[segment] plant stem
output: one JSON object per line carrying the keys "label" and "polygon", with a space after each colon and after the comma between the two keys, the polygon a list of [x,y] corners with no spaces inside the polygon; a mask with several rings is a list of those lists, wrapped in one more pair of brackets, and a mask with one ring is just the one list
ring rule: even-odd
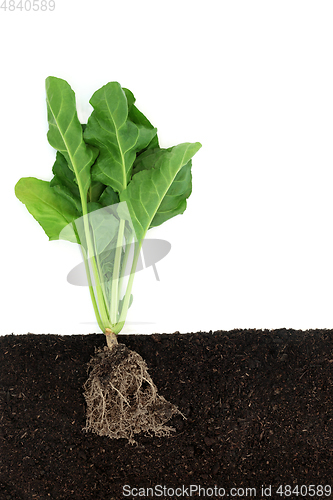
{"label": "plant stem", "polygon": [[[126,243],[125,241],[125,252],[122,263],[120,276],[118,288],[118,297],[122,296],[121,295],[122,287],[126,268],[129,254],[130,253],[131,245],[133,240],[132,236]],[[117,317],[117,323],[119,320],[119,316],[120,314],[118,310]]]}
{"label": "plant stem", "polygon": [[119,320],[115,328],[113,328],[114,333],[119,333],[123,327],[126,317],[129,305],[130,298],[137,264],[141,249],[143,238],[135,243],[135,248],[131,271],[129,278],[125,295]]}
{"label": "plant stem", "polygon": [[110,317],[112,326],[117,324],[117,320],[119,301],[119,292],[118,287],[120,267],[123,240],[124,236],[125,221],[124,219],[120,219],[115,255],[112,279],[111,295],[110,312]]}
{"label": "plant stem", "polygon": [[108,321],[110,321],[110,317],[108,308],[107,307],[107,297],[103,274],[102,272],[102,268],[100,263],[100,259],[98,253],[96,245],[95,234],[94,235],[93,241],[94,249],[94,255],[96,258],[96,263],[99,279],[98,281],[100,285],[104,300],[103,301],[108,318]]}
{"label": "plant stem", "polygon": [[95,314],[98,324],[101,330],[103,331],[104,329],[99,312],[98,305],[97,305],[93,287],[91,277],[88,261],[85,255],[85,250],[84,250],[81,245],[81,249],[83,257],[86,273],[87,275],[90,294],[92,301]]}
{"label": "plant stem", "polygon": [[84,248],[82,244],[81,243],[78,230],[74,220],[73,222],[73,227],[76,237],[78,245],[79,244],[81,251],[85,267],[87,277],[88,281],[89,290],[95,314],[98,324],[102,331],[103,331],[103,326],[99,312],[98,305],[97,305],[93,287],[92,282],[91,275],[89,267],[88,257]]}
{"label": "plant stem", "polygon": [[118,343],[116,334],[110,329],[106,327],[105,332],[107,344],[110,350],[112,350]]}
{"label": "plant stem", "polygon": [[95,280],[95,284],[100,317],[102,326],[102,331],[105,332],[105,328],[110,326],[110,322],[106,306],[105,299],[101,286],[98,271],[93,249],[89,224],[88,217],[87,203],[85,199],[81,197],[83,217],[83,222],[86,241],[87,242],[88,258],[90,258],[93,272]]}

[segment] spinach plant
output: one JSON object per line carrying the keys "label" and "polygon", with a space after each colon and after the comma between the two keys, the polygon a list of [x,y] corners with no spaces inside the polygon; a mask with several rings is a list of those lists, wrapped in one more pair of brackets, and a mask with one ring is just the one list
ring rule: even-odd
{"label": "spinach plant", "polygon": [[[90,101],[93,110],[86,124],[81,124],[78,118],[74,92],[65,80],[49,76],[46,80],[46,94],[49,129],[47,136],[50,144],[57,151],[51,182],[31,177],[20,178],[15,188],[16,195],[42,227],[50,240],[62,238],[80,245],[82,252],[92,301],[98,325],[107,336],[108,345],[112,343],[111,338],[123,328],[132,297],[131,293],[135,271],[143,240],[150,229],[185,211],[187,199],[191,193],[191,158],[201,148],[201,143],[185,143],[166,149],[160,148],[156,129],[134,104],[135,99],[132,93],[115,82],[110,82],[94,93]],[[129,261],[131,266],[125,290],[124,279]],[[132,248],[132,258],[128,260]]]}

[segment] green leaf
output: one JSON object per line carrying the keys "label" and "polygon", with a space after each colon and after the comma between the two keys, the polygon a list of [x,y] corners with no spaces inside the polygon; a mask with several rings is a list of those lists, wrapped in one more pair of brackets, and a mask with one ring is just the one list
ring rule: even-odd
{"label": "green leaf", "polygon": [[87,192],[91,182],[90,171],[92,165],[98,153],[98,151],[86,145],[83,139],[83,131],[77,115],[74,92],[66,81],[55,77],[47,77],[46,82],[47,105],[49,128],[47,136],[50,145],[63,154],[67,162],[70,169],[74,172],[82,198],[86,198]]}
{"label": "green leaf", "polygon": [[107,246],[114,240],[116,245],[116,241],[119,227],[119,220],[106,210],[108,208],[104,208],[89,214],[89,222],[92,229],[93,236],[94,238],[96,255],[99,255],[106,250]]}
{"label": "green leaf", "polygon": [[[187,164],[182,167],[176,176],[150,225],[150,228],[157,226],[161,224],[172,217],[184,212],[186,208],[186,201],[192,191],[192,177],[191,170],[192,164],[191,159]],[[138,156],[133,169],[133,175],[134,175],[143,170],[149,170],[155,167],[161,157],[162,158],[166,151],[171,151],[172,147],[167,150],[157,148],[159,149],[150,149]]]}
{"label": "green leaf", "polygon": [[[157,154],[158,158],[153,168],[142,170],[135,174],[132,179],[126,190],[120,194],[120,201],[126,201],[136,234],[137,239],[140,240],[144,237],[149,228],[158,225],[172,217],[183,212],[186,207],[186,201],[183,193],[190,194],[189,181],[190,159],[201,147],[200,143],[185,143],[166,150],[160,150]],[[187,166],[184,172],[177,176],[184,166]]]}
{"label": "green leaf", "polygon": [[107,186],[100,197],[99,202],[104,206],[109,206],[114,204],[119,203],[119,195],[109,186]]}
{"label": "green leaf", "polygon": [[76,208],[82,214],[82,208],[79,189],[76,180],[75,175],[70,169],[66,160],[64,156],[59,152],[57,151],[56,160],[53,166],[53,170],[54,176],[50,182],[50,185],[57,193],[65,198],[72,203],[74,208]]}
{"label": "green leaf", "polygon": [[171,218],[184,212],[187,206],[186,200],[190,195],[192,191],[192,176],[191,171],[192,163],[191,160],[179,170],[179,171],[170,187],[160,205],[151,223],[149,228],[155,227],[160,225]]}
{"label": "green leaf", "polygon": [[152,149],[148,149],[139,155],[134,163],[133,168],[133,177],[137,173],[143,170],[149,170],[154,168],[159,159],[164,155],[165,155],[165,151],[171,151],[172,148],[167,149],[156,148]]}
{"label": "green leaf", "polygon": [[93,181],[90,186],[88,190],[88,202],[95,202],[99,201],[101,195],[105,189],[105,185],[97,181]]}
{"label": "green leaf", "polygon": [[[192,162],[191,160],[180,169],[174,180],[169,188],[150,225],[149,229],[153,227],[158,226],[172,217],[183,213],[186,208],[186,201],[192,191],[192,174],[191,172]],[[161,158],[165,155],[165,151],[170,151],[174,148],[165,149],[161,149],[150,149],[140,155],[134,165],[133,172],[134,175],[143,170],[150,170],[156,166]]]}
{"label": "green leaf", "polygon": [[[25,204],[28,210],[42,227],[50,240],[57,240],[61,231],[71,222],[80,216],[79,212],[73,208],[73,204],[55,192],[50,186],[49,182],[31,177],[20,178],[15,187],[15,194],[20,201]],[[72,242],[78,242],[73,232],[65,238]]]}
{"label": "green leaf", "polygon": [[104,207],[98,202],[88,202],[87,205],[87,210],[88,214],[92,212],[96,211]]}
{"label": "green leaf", "polygon": [[90,101],[94,109],[88,121],[84,134],[84,138],[87,143],[97,147],[100,153],[92,169],[92,178],[106,185],[111,186],[113,190],[120,193],[125,189],[131,177],[133,164],[136,157],[136,153],[145,148],[156,134],[156,129],[150,129],[143,126],[137,127],[128,117],[128,105],[126,96],[119,83],[115,82],[110,82],[94,93]]}
{"label": "green leaf", "polygon": [[148,129],[156,131],[155,134],[146,148],[157,148],[159,145],[159,143],[157,135],[157,131],[147,118],[146,118],[144,114],[138,110],[138,109],[134,104],[136,100],[133,94],[129,89],[123,88],[128,102],[128,115],[129,119],[139,127]]}

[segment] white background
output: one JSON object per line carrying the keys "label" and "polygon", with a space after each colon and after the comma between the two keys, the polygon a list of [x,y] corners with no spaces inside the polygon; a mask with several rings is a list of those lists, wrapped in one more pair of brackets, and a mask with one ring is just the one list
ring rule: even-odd
{"label": "white background", "polygon": [[78,246],[62,241],[49,242],[42,229],[15,197],[14,186],[20,177],[33,176],[49,181],[55,154],[46,139],[47,125],[44,81],[50,75],[67,79],[76,94],[79,116],[84,122],[92,111],[88,102],[93,92],[109,81],[117,81],[135,93],[137,105],[158,129],[161,147],[168,147],[179,143],[200,141],[203,146],[193,161],[193,189],[186,212],[152,231],[148,236],[168,240],[172,246],[170,254],[157,265],[160,281],[156,281],[151,267],[136,274],[133,291],[134,299],[123,333],[189,332],[243,328],[333,328],[333,3],[325,0],[204,1],[172,0],[164,1],[56,0],[55,12],[0,11],[1,78],[0,83],[1,108],[0,121],[1,167],[1,335],[16,333],[86,334],[99,332],[87,288],[70,285],[66,279],[68,272],[81,261]]}

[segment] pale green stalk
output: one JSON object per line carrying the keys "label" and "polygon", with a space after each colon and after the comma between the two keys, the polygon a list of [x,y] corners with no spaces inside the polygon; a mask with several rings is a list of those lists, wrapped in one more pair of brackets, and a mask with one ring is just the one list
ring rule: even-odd
{"label": "pale green stalk", "polygon": [[132,266],[131,269],[131,274],[130,274],[124,299],[122,309],[119,320],[116,326],[113,330],[114,333],[119,333],[124,325],[128,309],[134,278],[138,260],[140,253],[143,239],[135,243],[135,248]]}
{"label": "pale green stalk", "polygon": [[[125,242],[125,253],[123,259],[120,276],[118,290],[118,297],[122,296],[121,295],[122,287],[124,279],[125,272],[129,254],[133,238],[132,238],[127,242]],[[119,320],[119,313],[118,311],[117,318],[117,323]]]}
{"label": "pale green stalk", "polygon": [[118,307],[119,303],[119,292],[118,287],[119,277],[121,258],[122,248],[124,235],[125,221],[124,219],[120,219],[116,248],[112,279],[111,299],[110,308],[110,314],[112,326],[117,324]]}
{"label": "pale green stalk", "polygon": [[105,328],[110,326],[110,322],[108,314],[104,296],[101,286],[98,271],[93,249],[93,245],[91,239],[91,237],[87,212],[87,203],[85,199],[81,196],[84,229],[87,245],[88,251],[88,255],[91,260],[92,269],[94,274],[97,299],[101,321],[103,325],[102,331],[105,332]]}
{"label": "pale green stalk", "polygon": [[89,290],[95,314],[98,324],[102,331],[103,331],[103,326],[99,312],[98,305],[97,305],[93,287],[91,277],[88,260],[85,250],[80,241],[80,240],[77,228],[75,223],[73,220],[73,228],[78,242],[80,246],[85,268],[88,281]]}
{"label": "pale green stalk", "polygon": [[109,311],[107,305],[107,296],[103,278],[102,270],[99,257],[97,250],[95,236],[93,240],[94,244],[94,255],[96,259],[98,274],[99,279],[98,282],[100,285],[103,296],[103,301],[108,318],[109,323],[110,322],[110,318]]}
{"label": "pale green stalk", "polygon": [[93,287],[90,272],[88,261],[85,255],[85,252],[82,248],[82,252],[86,273],[87,275],[90,294],[96,318],[99,326],[102,331],[104,331],[104,327],[99,313],[98,305],[97,305]]}

